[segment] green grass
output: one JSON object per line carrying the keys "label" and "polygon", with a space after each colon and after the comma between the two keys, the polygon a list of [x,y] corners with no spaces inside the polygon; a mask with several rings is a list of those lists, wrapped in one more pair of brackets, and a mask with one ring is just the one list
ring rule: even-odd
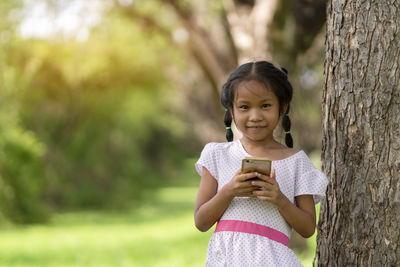
{"label": "green grass", "polygon": [[[153,193],[155,197],[128,212],[73,212],[56,215],[50,224],[10,228],[0,230],[0,266],[122,266],[204,266],[207,244],[212,232],[202,233],[195,229],[193,221],[193,209],[197,188],[193,187],[168,187]],[[298,255],[305,266],[311,266],[314,251],[307,250]],[[315,251],[315,236],[308,241]]]}

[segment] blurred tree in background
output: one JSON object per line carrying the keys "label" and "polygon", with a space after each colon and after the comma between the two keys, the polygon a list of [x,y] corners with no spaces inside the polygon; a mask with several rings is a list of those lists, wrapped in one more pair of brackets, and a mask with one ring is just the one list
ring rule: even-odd
{"label": "blurred tree in background", "polygon": [[[230,72],[243,62],[266,59],[289,70],[289,77],[295,89],[295,100],[292,106],[292,115],[294,126],[296,143],[309,152],[321,147],[315,140],[321,140],[320,121],[320,106],[314,103],[320,102],[322,83],[322,68],[325,31],[323,27],[326,18],[325,1],[257,0],[186,1],[182,0],[142,0],[130,1],[114,0],[114,9],[132,21],[133,25],[140,24],[144,30],[158,32],[170,40],[172,45],[182,50],[192,69],[174,77],[177,85],[181,87],[188,100],[187,113],[191,120],[196,122],[193,126],[196,132],[203,142],[211,140],[224,140],[222,118],[223,110],[219,102],[220,89]],[[164,20],[174,15],[174,19]]]}
{"label": "blurred tree in background", "polygon": [[[36,218],[28,214],[24,203],[46,203],[55,209],[94,208],[122,208],[130,205],[132,199],[139,199],[144,188],[164,183],[176,173],[177,165],[185,158],[193,154],[197,147],[183,117],[174,107],[177,103],[176,90],[166,77],[162,65],[165,60],[172,61],[178,66],[182,63],[177,50],[170,49],[157,33],[144,36],[139,28],[110,13],[101,24],[92,29],[90,37],[86,41],[64,40],[59,38],[39,39],[35,38],[23,39],[16,34],[14,39],[2,41],[2,78],[1,91],[3,104],[1,115],[1,182],[2,196],[11,202],[2,208],[3,216],[15,222],[36,222]],[[12,212],[25,214],[25,220],[8,215]],[[33,171],[40,162],[43,163],[38,173]],[[15,6],[10,5],[9,12],[18,12]],[[8,34],[14,34],[13,29],[7,29]]]}
{"label": "blurred tree in background", "polygon": [[18,109],[19,104],[18,95],[14,88],[19,83],[18,76],[19,74],[16,68],[7,64],[7,57],[14,48],[21,45],[16,38],[14,25],[7,19],[8,15],[8,11],[18,7],[17,3],[10,1],[3,1],[0,5],[0,73],[1,71],[0,80],[0,221],[12,221],[16,223],[39,222],[45,221],[48,217],[48,212],[44,203],[40,200],[46,188],[46,182],[43,165],[44,145],[36,138],[35,133],[25,128],[23,123],[20,119]]}
{"label": "blurred tree in background", "polygon": [[[242,61],[266,59],[287,68],[296,93],[292,111],[296,145],[309,152],[320,148],[320,113],[319,105],[322,83],[322,71],[325,11],[325,1],[270,1],[233,1],[121,0],[71,1],[7,0],[0,3],[0,82],[0,178],[1,218],[18,223],[27,223],[47,220],[46,207],[58,210],[85,208],[125,208],[140,198],[145,189],[160,186],[170,181],[184,181],[186,169],[194,167],[186,159],[198,156],[202,142],[211,141],[223,141],[222,109],[219,103],[219,90],[227,75]],[[78,6],[85,7],[78,13],[82,20],[90,16],[89,7],[97,7],[98,20],[89,27],[78,23],[85,34],[66,35],[60,30],[52,29],[52,34],[44,37],[24,34],[21,25],[26,24],[26,17],[39,6],[45,8],[48,16],[60,19],[64,11]]]}

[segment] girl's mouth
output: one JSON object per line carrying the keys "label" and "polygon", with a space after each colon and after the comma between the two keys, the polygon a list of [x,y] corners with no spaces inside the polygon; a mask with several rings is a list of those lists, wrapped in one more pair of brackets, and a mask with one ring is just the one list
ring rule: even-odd
{"label": "girl's mouth", "polygon": [[250,125],[245,127],[249,128],[264,128],[267,126],[255,125]]}
{"label": "girl's mouth", "polygon": [[260,130],[264,128],[266,128],[266,126],[247,126],[248,129],[255,130]]}

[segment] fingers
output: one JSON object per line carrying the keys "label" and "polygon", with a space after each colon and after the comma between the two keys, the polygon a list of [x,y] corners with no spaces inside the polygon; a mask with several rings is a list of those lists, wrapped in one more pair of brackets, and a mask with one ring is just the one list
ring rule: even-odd
{"label": "fingers", "polygon": [[280,192],[279,185],[276,180],[276,176],[275,171],[276,170],[272,169],[270,177],[259,173],[256,173],[256,177],[260,179],[261,180],[255,180],[250,183],[254,186],[260,187],[258,188],[262,189],[260,190],[255,191],[255,195],[265,197],[269,197],[268,193],[270,192],[272,195],[270,196],[274,196],[274,192]]}
{"label": "fingers", "polygon": [[244,188],[242,188],[237,190],[236,192],[236,196],[241,197],[257,197],[252,193],[256,190],[259,189],[259,188],[252,186]]}
{"label": "fingers", "polygon": [[264,196],[255,196],[260,200],[269,202],[273,202],[273,198]]}
{"label": "fingers", "polygon": [[254,190],[255,191],[260,189],[257,187],[252,186],[250,187],[241,189],[239,192],[239,193],[244,194],[253,195]]}
{"label": "fingers", "polygon": [[271,172],[270,176],[272,179],[276,179],[276,176],[275,169],[272,169]]}
{"label": "fingers", "polygon": [[237,171],[235,176],[230,183],[230,187],[233,192],[234,196],[249,196],[254,197],[253,192],[255,190],[259,189],[259,187],[252,185],[252,181],[248,180],[248,179],[256,177],[256,173],[252,172],[253,173],[242,173],[241,171]]}
{"label": "fingers", "polygon": [[283,196],[281,192],[279,191],[260,190],[257,190],[253,192],[253,196],[258,198],[258,199],[263,201],[267,201],[276,205],[280,205],[278,204],[283,200]]}
{"label": "fingers", "polygon": [[249,179],[257,177],[257,172],[248,172],[250,173],[239,174],[238,177],[238,181],[244,182],[245,181]]}
{"label": "fingers", "polygon": [[262,181],[251,181],[251,185],[252,185],[258,188],[259,189],[261,188],[263,190],[272,191],[276,190],[276,186],[273,184]]}
{"label": "fingers", "polygon": [[[265,183],[267,183],[271,185],[276,185],[276,179],[269,176],[264,175],[260,173],[256,173],[256,177],[263,181]],[[273,174],[275,178],[275,172],[273,172],[275,171],[271,172],[271,176]],[[256,184],[259,186],[260,186],[260,184]]]}
{"label": "fingers", "polygon": [[[255,197],[263,201],[267,201],[273,203],[278,203],[279,199],[281,199],[281,194],[278,182],[276,180],[276,174],[275,169],[272,169],[270,176],[264,175],[260,173],[256,172],[242,173],[240,170],[236,172],[235,176],[232,182],[234,182],[235,186],[236,196],[242,196]],[[259,178],[256,180],[247,180],[252,178]]]}
{"label": "fingers", "polygon": [[255,196],[260,197],[272,197],[276,194],[272,191],[268,190],[258,189],[259,190],[254,190],[253,193]]}
{"label": "fingers", "polygon": [[253,191],[253,195],[260,199],[261,200],[271,200],[276,198],[278,194],[275,191],[269,190],[258,189]]}

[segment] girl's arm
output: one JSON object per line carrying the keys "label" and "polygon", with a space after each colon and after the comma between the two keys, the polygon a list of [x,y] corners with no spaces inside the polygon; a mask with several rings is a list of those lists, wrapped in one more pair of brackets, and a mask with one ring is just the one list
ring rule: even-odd
{"label": "girl's arm", "polygon": [[279,186],[275,178],[275,172],[273,169],[270,177],[260,174],[256,176],[264,181],[257,181],[253,182],[253,185],[258,185],[263,189],[261,190],[254,191],[254,195],[258,197],[261,200],[267,201],[275,204],[284,218],[299,234],[306,238],[307,238],[313,235],[315,231],[316,223],[315,207],[312,195],[302,195],[295,197],[296,205],[294,204],[280,191]]}
{"label": "girl's arm", "polygon": [[200,231],[204,232],[211,228],[219,219],[223,214],[233,198],[236,196],[253,196],[252,192],[257,188],[251,184],[251,181],[245,181],[250,178],[255,177],[256,173],[250,173],[242,174],[239,170],[236,174],[229,183],[228,183],[217,192],[218,185],[216,180],[207,169],[203,167],[202,175],[194,212],[195,225]]}
{"label": "girl's arm", "polygon": [[302,195],[295,197],[296,205],[294,205],[289,199],[285,198],[278,207],[279,211],[288,223],[301,235],[306,238],[310,237],[314,234],[316,226],[316,221],[315,206],[314,201],[312,195]]}

